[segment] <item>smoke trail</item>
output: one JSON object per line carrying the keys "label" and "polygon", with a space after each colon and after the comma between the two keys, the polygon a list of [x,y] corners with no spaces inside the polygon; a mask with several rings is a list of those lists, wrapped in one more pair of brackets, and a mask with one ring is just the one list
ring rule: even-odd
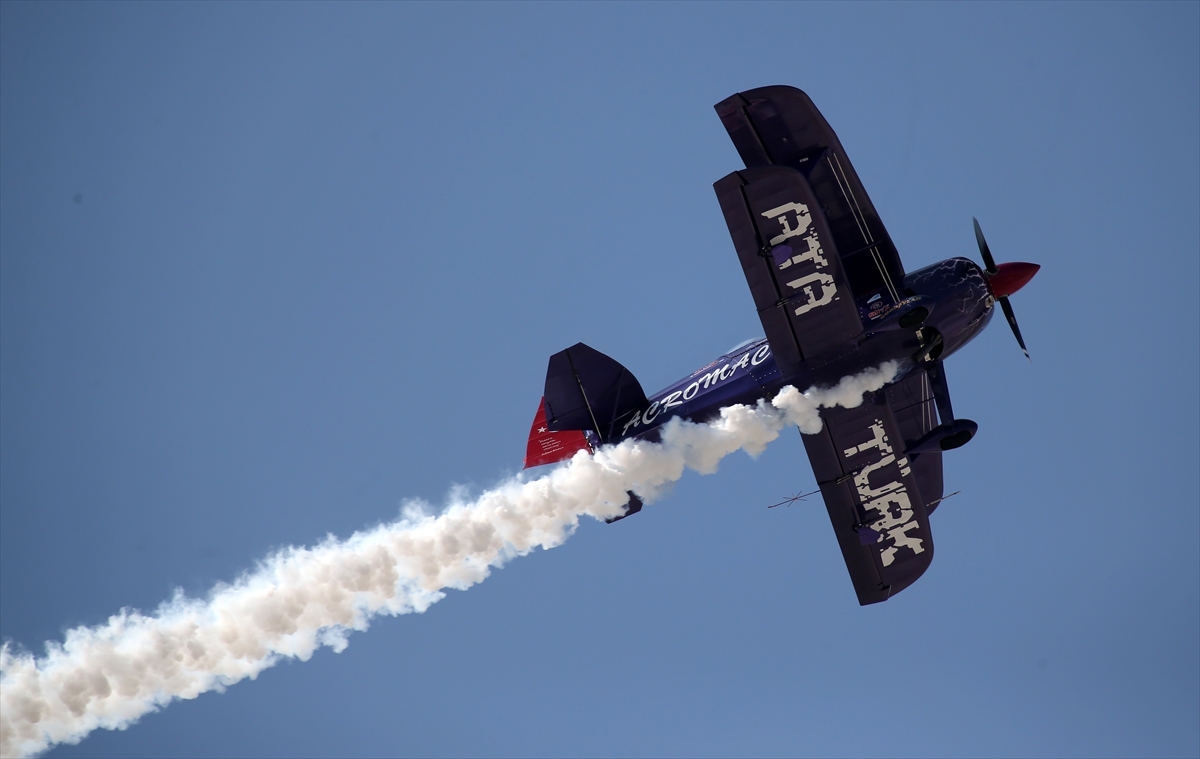
{"label": "smoke trail", "polygon": [[409,507],[399,520],[339,541],[331,538],[313,548],[284,548],[232,584],[215,587],[206,600],[187,598],[179,592],[150,616],[125,608],[101,626],[72,628],[62,643],[48,641],[44,658],[0,647],[0,757],[29,756],[62,742],[78,742],[93,729],[125,727],[175,698],[188,699],[256,675],[285,656],[307,660],[320,645],[343,651],[349,630],[365,630],[374,615],[422,612],[444,596],[444,588],[467,589],[513,557],[557,546],[572,534],[583,514],[601,519],[621,514],[630,489],[651,503],[690,468],[704,474],[714,472],[723,457],[740,449],[757,456],[790,422],[809,434],[821,431],[818,407],[859,406],[864,394],[893,380],[898,365],[891,363],[842,380],[836,387],[799,392],[789,385],[770,402],[723,408],[720,418],[704,425],[673,419],[663,428],[662,443],[628,440],[590,455],[581,452],[566,464],[535,480],[511,479],[467,502],[456,496],[438,517]]}

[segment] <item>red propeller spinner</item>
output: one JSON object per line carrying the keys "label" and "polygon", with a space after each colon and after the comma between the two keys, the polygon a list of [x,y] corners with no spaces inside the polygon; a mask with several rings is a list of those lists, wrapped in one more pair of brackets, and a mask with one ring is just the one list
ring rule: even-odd
{"label": "red propeller spinner", "polygon": [[996,272],[988,277],[987,282],[992,293],[997,298],[1010,296],[1018,291],[1029,282],[1040,269],[1040,265],[1022,262],[1012,262],[996,265]]}

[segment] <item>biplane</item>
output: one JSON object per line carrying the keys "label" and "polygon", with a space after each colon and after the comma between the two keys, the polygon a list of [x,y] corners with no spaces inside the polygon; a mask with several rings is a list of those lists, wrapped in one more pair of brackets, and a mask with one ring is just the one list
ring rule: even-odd
{"label": "biplane", "polygon": [[[562,461],[578,451],[635,437],[651,438],[672,417],[706,422],[724,406],[770,398],[787,384],[802,389],[836,384],[840,379],[893,359],[901,363],[899,376],[856,408],[822,409],[822,431],[801,436],[858,599],[863,606],[884,601],[914,583],[931,564],[934,547],[929,518],[943,498],[943,453],[968,443],[977,432],[977,423],[954,414],[943,362],[990,324],[997,301],[1022,351],[1029,356],[1009,300],[1040,268],[1030,263],[995,263],[977,220],[973,227],[983,266],[961,256],[908,272],[839,140],[806,93],[789,86],[770,86],[735,94],[714,106],[745,166],[714,183],[714,188],[766,336],[739,346],[659,392],[647,397],[634,375],[615,360],[581,343],[550,356],[543,396],[528,441],[525,467]],[[641,510],[642,501],[631,491],[624,517]]]}

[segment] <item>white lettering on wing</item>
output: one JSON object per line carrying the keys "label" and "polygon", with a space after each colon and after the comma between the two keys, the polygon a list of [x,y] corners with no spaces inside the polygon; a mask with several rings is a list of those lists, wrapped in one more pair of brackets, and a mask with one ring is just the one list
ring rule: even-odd
{"label": "white lettering on wing", "polygon": [[814,230],[802,240],[807,244],[807,249],[799,254],[791,257],[779,265],[779,269],[782,270],[787,268],[794,264],[799,264],[805,261],[811,261],[816,267],[821,268],[828,266],[828,262],[823,255],[823,250],[817,237]]}
{"label": "white lettering on wing", "polygon": [[[829,265],[816,231],[812,226],[812,217],[808,207],[800,203],[790,202],[763,212],[762,216],[779,222],[782,232],[769,240],[771,246],[778,246],[786,240],[799,237],[791,250],[796,253],[777,264],[777,269],[782,271],[794,266],[806,265],[809,272],[785,283],[795,293],[804,295],[804,302],[793,308],[794,314],[800,316],[814,309],[832,302],[837,294],[837,286],[834,277],[824,271]],[[789,306],[796,301],[789,300]]]}
{"label": "white lettering on wing", "polygon": [[[808,301],[793,310],[796,315],[801,315],[814,308],[828,304],[836,293],[836,285],[832,277],[822,272],[815,272],[804,277],[787,283],[789,287],[802,292],[807,296]],[[820,285],[821,293],[820,297],[814,296],[812,286],[814,284]]]}
{"label": "white lettering on wing", "polygon": [[[878,419],[868,428],[872,437],[859,445],[844,449],[844,456],[849,459],[873,449],[879,450],[879,459],[862,467],[854,477],[854,484],[870,526],[881,534],[877,544],[891,540],[891,545],[880,550],[881,562],[886,567],[894,563],[899,548],[906,548],[916,555],[925,551],[921,538],[909,536],[907,532],[920,529],[919,523],[915,520],[910,500],[902,480],[911,471],[906,457],[896,458],[885,431],[882,420]],[[881,515],[873,519],[868,515],[873,510]],[[876,484],[871,483],[872,475],[877,473]]]}
{"label": "white lettering on wing", "polygon": [[[799,235],[806,231],[811,223],[811,217],[808,207],[802,204],[790,202],[764,212],[761,216],[779,220],[783,232],[770,240],[772,246],[778,245],[788,239]],[[792,227],[790,223],[792,218],[796,221],[796,226]],[[794,217],[788,215],[794,213]]]}

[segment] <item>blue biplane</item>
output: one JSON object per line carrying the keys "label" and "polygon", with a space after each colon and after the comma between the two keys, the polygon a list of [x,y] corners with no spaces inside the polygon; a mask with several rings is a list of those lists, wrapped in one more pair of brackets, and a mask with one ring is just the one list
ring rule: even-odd
{"label": "blue biplane", "polygon": [[[976,422],[954,417],[943,362],[988,325],[998,301],[1022,351],[1029,357],[1008,298],[1030,280],[1040,267],[1027,263],[995,263],[977,221],[973,227],[984,267],[966,258],[952,258],[908,273],[835,133],[803,90],[773,85],[734,95],[714,106],[746,167],[717,181],[714,187],[766,336],[738,347],[649,398],[633,375],[618,362],[580,342],[550,357],[543,397],[528,440],[526,467],[564,460],[577,451],[634,437],[654,437],[658,428],[673,416],[702,422],[717,416],[722,406],[770,398],[784,386],[826,386],[889,360],[902,362],[899,377],[855,408],[822,409],[823,430],[802,438],[860,604],[881,603],[919,579],[934,556],[929,517],[943,498],[942,452],[967,444],[977,430]],[[641,500],[631,492],[625,517],[641,509]]]}

